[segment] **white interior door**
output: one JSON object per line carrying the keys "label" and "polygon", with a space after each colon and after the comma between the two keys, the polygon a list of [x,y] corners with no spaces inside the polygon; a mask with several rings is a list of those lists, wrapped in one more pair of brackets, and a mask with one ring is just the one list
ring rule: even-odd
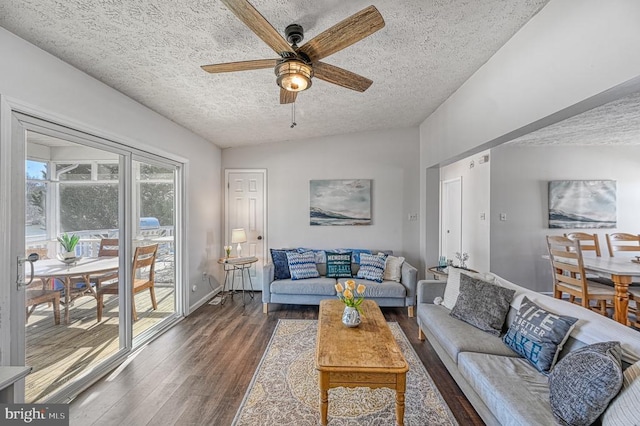
{"label": "white interior door", "polygon": [[[233,245],[233,255],[236,255],[236,244],[231,244],[231,230],[237,228],[244,228],[247,236],[247,242],[242,245],[242,256],[254,256],[258,258],[258,262],[252,265],[249,271],[254,289],[260,290],[262,283],[262,271],[264,263],[267,244],[266,239],[266,169],[255,170],[226,170],[226,192],[225,245]],[[242,281],[235,279],[235,287],[240,288]]]}
{"label": "white interior door", "polygon": [[462,178],[461,177],[450,180],[442,181],[442,187],[441,218],[441,255],[446,256],[447,260],[455,259],[455,252],[462,252],[462,229]]}

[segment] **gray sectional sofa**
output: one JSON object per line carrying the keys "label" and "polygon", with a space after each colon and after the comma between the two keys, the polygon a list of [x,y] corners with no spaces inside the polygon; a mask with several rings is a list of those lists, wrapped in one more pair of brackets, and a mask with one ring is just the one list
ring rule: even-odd
{"label": "gray sectional sofa", "polygon": [[[337,297],[335,287],[338,280],[343,283],[347,278],[326,278],[326,264],[322,263],[315,264],[321,277],[298,280],[284,279],[274,280],[275,267],[272,262],[264,265],[262,289],[263,313],[268,313],[269,304],[285,304],[318,305],[324,299]],[[386,281],[379,283],[363,279],[355,278],[360,265],[353,263],[351,267],[356,285],[361,283],[366,286],[365,298],[374,300],[382,307],[407,307],[409,316],[413,318],[416,299],[417,269],[405,261],[402,265],[400,282]]]}
{"label": "gray sectional sofa", "polygon": [[[432,303],[438,297],[443,297],[446,283],[442,281],[424,280],[418,282],[417,295],[417,319],[421,341],[427,339],[459,386],[485,423],[489,425],[551,425],[559,423],[554,418],[549,400],[548,378],[504,344],[500,337],[491,335],[449,315],[450,311],[442,305]],[[621,341],[623,368],[639,360],[640,356],[640,333],[601,315],[573,304],[522,288],[494,274],[488,274],[498,285],[516,290],[508,313],[505,328],[513,321],[524,296],[543,308],[556,313],[577,318],[577,322],[562,350],[559,360],[575,349],[598,342]]]}

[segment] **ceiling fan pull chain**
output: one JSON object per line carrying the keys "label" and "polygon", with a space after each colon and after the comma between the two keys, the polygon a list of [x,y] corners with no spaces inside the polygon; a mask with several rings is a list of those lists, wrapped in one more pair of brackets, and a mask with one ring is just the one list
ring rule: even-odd
{"label": "ceiling fan pull chain", "polygon": [[295,102],[293,102],[292,104],[291,102],[292,108],[292,122],[290,128],[294,128],[297,124],[295,121]]}

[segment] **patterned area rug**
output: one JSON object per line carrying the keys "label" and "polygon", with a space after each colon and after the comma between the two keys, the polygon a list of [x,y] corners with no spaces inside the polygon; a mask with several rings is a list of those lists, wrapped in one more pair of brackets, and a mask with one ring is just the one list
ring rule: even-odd
{"label": "patterned area rug", "polygon": [[[320,424],[317,372],[314,367],[317,320],[284,320],[280,319],[273,335],[233,422],[233,426],[280,425],[304,425],[315,426]],[[407,377],[407,389],[405,395],[405,425],[458,425],[455,419],[399,325],[393,321],[389,326],[410,367]],[[348,425],[395,425],[395,391],[390,389],[348,388],[329,389],[329,406],[328,421],[329,426]]]}

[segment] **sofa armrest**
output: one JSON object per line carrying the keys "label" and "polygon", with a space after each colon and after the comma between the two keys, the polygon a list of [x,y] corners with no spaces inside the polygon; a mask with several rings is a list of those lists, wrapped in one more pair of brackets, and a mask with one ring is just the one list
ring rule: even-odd
{"label": "sofa armrest", "polygon": [[433,304],[434,299],[437,297],[443,297],[446,284],[446,281],[430,280],[420,280],[417,285],[417,303],[424,303]]}
{"label": "sofa armrest", "polygon": [[402,265],[401,270],[401,282],[407,289],[407,298],[414,302],[410,306],[415,305],[416,296],[417,276],[417,269],[405,261]]}
{"label": "sofa armrest", "polygon": [[263,266],[262,285],[262,299],[263,303],[270,303],[270,285],[274,280],[275,272],[275,268],[273,263],[267,263]]}

